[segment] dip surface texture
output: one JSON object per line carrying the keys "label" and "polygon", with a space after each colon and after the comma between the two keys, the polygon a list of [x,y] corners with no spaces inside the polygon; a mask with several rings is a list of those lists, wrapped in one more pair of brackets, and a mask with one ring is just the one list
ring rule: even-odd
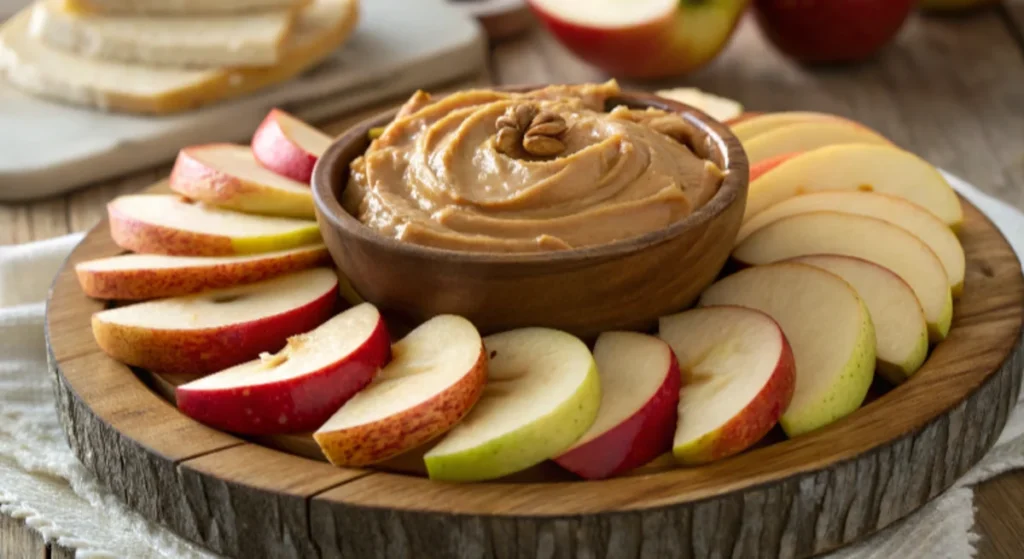
{"label": "dip surface texture", "polygon": [[[342,199],[345,209],[367,226],[405,242],[454,250],[485,252],[538,252],[598,245],[659,230],[693,213],[717,192],[724,175],[713,163],[695,155],[687,143],[695,142],[697,130],[679,115],[651,109],[645,111],[619,108],[605,113],[605,100],[621,93],[614,81],[600,85],[555,86],[527,93],[469,90],[435,100],[421,91],[413,96],[363,155],[351,164],[351,175]],[[522,116],[519,127],[512,125],[512,115]]]}

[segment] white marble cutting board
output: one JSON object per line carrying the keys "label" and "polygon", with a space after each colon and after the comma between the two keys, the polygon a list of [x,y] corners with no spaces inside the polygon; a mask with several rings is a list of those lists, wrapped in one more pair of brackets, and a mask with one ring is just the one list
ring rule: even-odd
{"label": "white marble cutting board", "polygon": [[172,160],[181,146],[214,141],[246,142],[271,106],[281,107],[311,121],[471,74],[482,67],[485,60],[485,40],[476,22],[442,0],[362,0],[362,20],[352,39],[327,62],[297,79],[241,99],[182,114],[164,117],[148,117],[103,112],[53,103],[25,95],[0,81],[0,201],[24,200],[58,194],[94,182]]}

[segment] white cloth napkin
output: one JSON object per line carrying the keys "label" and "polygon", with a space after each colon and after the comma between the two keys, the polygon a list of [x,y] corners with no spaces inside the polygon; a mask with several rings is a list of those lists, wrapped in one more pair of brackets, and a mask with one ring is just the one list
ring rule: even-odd
{"label": "white cloth napkin", "polygon": [[[14,247],[0,247],[0,511],[23,519],[48,540],[77,550],[77,557],[174,558],[205,558],[214,557],[130,511],[107,492],[71,454],[56,418],[50,377],[47,372],[42,328],[45,293],[63,258],[82,236],[73,235],[52,240]],[[1011,469],[1024,467],[1024,406],[1019,402],[995,448],[954,487],[915,514],[862,543],[830,555],[830,559],[946,558],[959,559],[975,556],[973,493],[971,485]],[[1024,214],[982,193],[955,177],[948,177],[955,187],[993,220],[1010,241],[1019,256],[1024,248]]]}

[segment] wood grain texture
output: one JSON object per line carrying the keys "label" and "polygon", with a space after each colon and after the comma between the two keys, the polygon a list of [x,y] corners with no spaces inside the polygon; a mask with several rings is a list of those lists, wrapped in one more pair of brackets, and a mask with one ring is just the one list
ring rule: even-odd
{"label": "wood grain texture", "polygon": [[[409,475],[363,470],[338,470],[319,462],[263,448],[208,429],[182,415],[150,389],[130,370],[95,350],[54,362],[61,416],[74,451],[121,498],[144,515],[217,552],[234,557],[442,557],[446,556],[521,557],[540,555],[559,557],[803,557],[830,550],[889,526],[943,491],[985,454],[998,435],[1018,392],[1023,361],[1020,338],[1024,307],[1024,279],[1012,250],[987,219],[967,203],[961,236],[968,258],[968,274],[951,333],[914,377],[847,418],[819,432],[753,450],[738,457],[697,468],[655,468],[642,475],[595,482],[516,480],[476,484],[444,484]],[[93,304],[73,285],[62,283],[59,275],[52,297],[62,310],[47,321],[50,332],[64,321],[87,330]],[[102,224],[88,236],[81,250],[92,256],[118,251]],[[72,355],[62,338],[50,336],[53,354]]]}
{"label": "wood grain texture", "polygon": [[48,555],[47,547],[41,536],[34,532],[26,530],[14,530],[17,526],[21,525],[23,521],[4,515],[0,515],[0,558],[37,559],[47,559]]}

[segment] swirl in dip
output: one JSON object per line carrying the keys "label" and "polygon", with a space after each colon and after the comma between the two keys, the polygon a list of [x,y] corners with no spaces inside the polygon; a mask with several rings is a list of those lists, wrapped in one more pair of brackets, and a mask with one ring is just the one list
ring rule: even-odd
{"label": "swirl in dip", "polygon": [[364,224],[384,234],[409,243],[453,250],[492,252],[537,252],[598,245],[659,230],[691,214],[717,193],[724,173],[712,162],[698,155],[705,153],[700,132],[678,114],[651,109],[640,111],[620,106],[605,113],[605,101],[621,92],[614,81],[599,85],[554,86],[526,93],[473,90],[459,92],[436,100],[418,91],[362,156],[353,161],[347,187],[342,198],[343,206]]}

